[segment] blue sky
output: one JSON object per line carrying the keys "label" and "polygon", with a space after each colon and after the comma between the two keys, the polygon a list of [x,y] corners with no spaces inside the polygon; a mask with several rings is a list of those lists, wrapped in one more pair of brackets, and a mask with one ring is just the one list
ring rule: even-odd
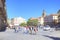
{"label": "blue sky", "polygon": [[26,19],[26,20],[30,18],[31,17],[38,17],[42,15],[43,8],[45,10],[47,15],[51,14],[52,13],[56,13],[60,8],[60,0],[6,0],[7,15],[9,19],[10,17],[10,19],[16,17],[22,17]]}

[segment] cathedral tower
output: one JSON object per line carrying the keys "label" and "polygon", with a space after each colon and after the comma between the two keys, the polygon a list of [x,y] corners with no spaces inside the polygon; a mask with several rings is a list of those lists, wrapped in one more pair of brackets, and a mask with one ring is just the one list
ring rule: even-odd
{"label": "cathedral tower", "polygon": [[45,17],[46,15],[45,9],[44,11],[43,9],[42,17]]}

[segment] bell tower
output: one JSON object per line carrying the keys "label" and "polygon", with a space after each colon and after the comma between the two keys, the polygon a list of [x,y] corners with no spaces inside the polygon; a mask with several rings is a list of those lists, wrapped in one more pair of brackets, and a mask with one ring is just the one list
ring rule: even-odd
{"label": "bell tower", "polygon": [[42,17],[45,17],[46,15],[45,9],[44,11],[43,9]]}

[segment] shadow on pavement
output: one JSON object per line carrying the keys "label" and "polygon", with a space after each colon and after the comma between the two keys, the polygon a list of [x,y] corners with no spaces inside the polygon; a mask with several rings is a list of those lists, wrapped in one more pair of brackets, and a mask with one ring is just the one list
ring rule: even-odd
{"label": "shadow on pavement", "polygon": [[50,38],[54,40],[60,40],[60,38],[59,37],[55,37],[44,35],[43,36]]}

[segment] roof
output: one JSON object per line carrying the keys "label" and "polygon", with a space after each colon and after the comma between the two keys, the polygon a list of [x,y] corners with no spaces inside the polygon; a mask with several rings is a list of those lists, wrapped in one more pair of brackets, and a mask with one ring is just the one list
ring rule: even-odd
{"label": "roof", "polygon": [[58,14],[52,14],[49,16],[58,16]]}

